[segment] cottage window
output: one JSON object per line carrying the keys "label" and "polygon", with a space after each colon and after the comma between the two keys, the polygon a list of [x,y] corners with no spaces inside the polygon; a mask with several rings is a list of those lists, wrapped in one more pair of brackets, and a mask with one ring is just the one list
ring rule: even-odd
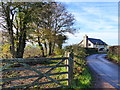
{"label": "cottage window", "polygon": [[91,46],[91,44],[88,44],[88,46]]}

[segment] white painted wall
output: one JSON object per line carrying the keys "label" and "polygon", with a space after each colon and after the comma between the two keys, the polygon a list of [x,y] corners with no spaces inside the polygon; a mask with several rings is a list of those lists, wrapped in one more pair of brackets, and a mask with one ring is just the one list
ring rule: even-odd
{"label": "white painted wall", "polygon": [[[88,40],[88,48],[94,48],[94,44]],[[89,45],[90,43],[90,47]]]}
{"label": "white painted wall", "polygon": [[[98,48],[98,50],[101,48],[105,48],[103,49],[107,50],[107,46],[103,45],[95,45],[90,41],[88,39],[88,48]],[[84,41],[82,41],[80,45],[80,46],[84,47]],[[89,45],[90,43],[90,47]]]}

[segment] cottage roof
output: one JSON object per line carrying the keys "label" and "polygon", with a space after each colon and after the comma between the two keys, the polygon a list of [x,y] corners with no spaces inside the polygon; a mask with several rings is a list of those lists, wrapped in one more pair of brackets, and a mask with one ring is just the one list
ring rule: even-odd
{"label": "cottage roof", "polygon": [[104,45],[108,45],[106,43],[99,39],[89,38],[87,39],[92,42],[93,44]]}

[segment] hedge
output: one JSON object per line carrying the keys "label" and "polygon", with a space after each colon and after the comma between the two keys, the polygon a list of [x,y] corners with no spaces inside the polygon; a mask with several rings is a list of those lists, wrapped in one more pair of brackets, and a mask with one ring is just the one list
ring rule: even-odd
{"label": "hedge", "polygon": [[120,46],[112,46],[110,47],[109,48],[108,56],[113,59],[115,59],[111,57],[116,57],[117,61],[120,61]]}

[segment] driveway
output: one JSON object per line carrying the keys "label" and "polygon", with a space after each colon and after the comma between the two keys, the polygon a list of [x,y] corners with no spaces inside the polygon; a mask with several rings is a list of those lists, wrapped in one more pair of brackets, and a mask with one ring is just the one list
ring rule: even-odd
{"label": "driveway", "polygon": [[95,55],[91,55],[86,58],[88,63],[88,65],[91,69],[92,70],[103,80],[108,83],[114,87],[119,89],[120,90],[120,66],[118,66],[118,65],[113,63],[109,61],[104,58],[106,55],[107,54],[93,54]]}

